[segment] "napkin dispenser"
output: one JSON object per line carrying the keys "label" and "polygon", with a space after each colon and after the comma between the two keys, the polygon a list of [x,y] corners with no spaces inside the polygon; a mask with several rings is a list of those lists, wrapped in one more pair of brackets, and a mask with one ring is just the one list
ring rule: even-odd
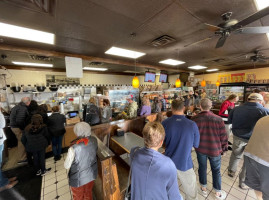
{"label": "napkin dispenser", "polygon": [[117,136],[124,136],[124,130],[122,129],[117,129]]}

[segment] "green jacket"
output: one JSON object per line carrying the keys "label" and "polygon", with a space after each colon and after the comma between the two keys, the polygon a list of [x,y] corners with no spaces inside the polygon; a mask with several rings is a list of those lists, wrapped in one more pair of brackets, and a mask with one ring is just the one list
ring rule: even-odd
{"label": "green jacket", "polygon": [[133,118],[137,117],[137,111],[138,107],[137,102],[133,101],[132,103],[128,105],[127,112],[127,114],[129,118]]}

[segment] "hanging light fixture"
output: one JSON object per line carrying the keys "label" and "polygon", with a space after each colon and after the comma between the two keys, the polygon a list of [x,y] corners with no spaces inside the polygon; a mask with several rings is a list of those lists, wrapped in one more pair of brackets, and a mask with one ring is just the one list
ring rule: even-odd
{"label": "hanging light fixture", "polygon": [[175,85],[176,87],[177,88],[181,87],[181,81],[179,77],[176,79]]}
{"label": "hanging light fixture", "polygon": [[139,88],[139,80],[137,76],[136,75],[136,59],[135,61],[135,75],[132,81],[132,84],[133,88]]}
{"label": "hanging light fixture", "polygon": [[220,85],[220,84],[219,80],[217,80],[216,85],[218,88]]}
{"label": "hanging light fixture", "polygon": [[204,79],[201,83],[201,86],[204,87],[206,86],[206,81]]}
{"label": "hanging light fixture", "polygon": [[[175,85],[176,88],[182,87],[181,86],[180,74],[179,76],[176,80]],[[178,50],[178,58],[179,56],[179,48]],[[179,66],[178,69],[179,71]]]}

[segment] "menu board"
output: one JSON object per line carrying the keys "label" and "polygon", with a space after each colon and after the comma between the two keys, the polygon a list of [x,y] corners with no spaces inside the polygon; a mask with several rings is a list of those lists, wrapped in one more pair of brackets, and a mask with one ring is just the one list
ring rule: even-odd
{"label": "menu board", "polygon": [[155,75],[155,73],[147,72],[145,74],[145,82],[155,82],[156,73]]}

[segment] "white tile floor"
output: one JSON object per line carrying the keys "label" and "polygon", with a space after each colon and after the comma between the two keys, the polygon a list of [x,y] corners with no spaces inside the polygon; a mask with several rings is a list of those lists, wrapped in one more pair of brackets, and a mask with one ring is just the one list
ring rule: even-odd
{"label": "white tile floor", "polygon": [[54,162],[53,157],[51,158],[46,159],[46,168],[52,168],[50,173],[42,177],[42,182],[41,195],[40,199],[43,200],[51,200],[55,199],[62,200],[72,200],[72,197],[70,188],[68,182],[67,176],[67,172],[64,167],[64,158],[67,154],[63,154],[63,156],[61,160],[56,162],[57,163]]}
{"label": "white tile floor", "polygon": [[[227,168],[229,164],[229,162],[231,151],[228,151],[227,155],[222,157],[221,169],[222,181],[222,190],[224,190],[227,194],[227,200],[251,200],[256,199],[256,195],[252,189],[246,190],[242,190],[239,186],[239,181],[238,177],[241,167],[243,163],[243,160],[240,161],[235,177],[232,178],[227,175]],[[207,165],[208,166],[207,173],[207,182],[208,195],[206,198],[199,194],[199,200],[203,200],[207,199],[210,200],[214,200],[215,196],[212,185],[212,173],[211,171],[209,161]],[[192,157],[194,165],[194,169],[196,174],[197,183],[199,186],[198,167],[198,162],[197,160],[195,151],[192,152]],[[180,191],[184,199],[185,199],[185,194],[181,184],[179,180],[180,190]]]}
{"label": "white tile floor", "polygon": [[[55,163],[52,157],[46,160],[46,168],[51,167],[53,171],[42,178],[42,183],[41,200],[51,200],[55,199],[70,200],[72,199],[72,195],[68,184],[67,173],[63,166],[65,154],[63,154],[63,158]],[[229,177],[227,174],[227,169],[229,162],[231,151],[228,151],[227,155],[222,157],[222,164],[221,168],[222,180],[222,189],[227,192],[227,200],[252,200],[256,199],[256,195],[252,189],[247,190],[243,190],[239,188],[239,182],[238,178],[239,172],[243,162],[242,159],[240,163],[238,169],[234,178]],[[208,191],[208,196],[206,198],[199,194],[199,200],[203,200],[207,199],[210,200],[214,200],[215,198],[214,192],[212,190],[212,175],[209,162],[208,161],[207,179],[208,183],[207,187]],[[193,151],[192,155],[197,181],[199,184],[198,173],[198,164],[195,151]],[[185,194],[182,187],[181,183],[179,181],[180,191],[185,200]]]}

